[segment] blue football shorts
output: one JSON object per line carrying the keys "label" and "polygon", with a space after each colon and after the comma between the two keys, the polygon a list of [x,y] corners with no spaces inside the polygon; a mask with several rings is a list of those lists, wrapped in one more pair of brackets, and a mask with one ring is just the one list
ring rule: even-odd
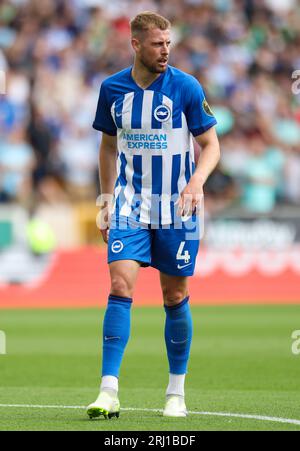
{"label": "blue football shorts", "polygon": [[172,224],[165,226],[155,226],[146,224],[136,223],[129,225],[127,218],[114,224],[110,229],[108,243],[108,264],[118,260],[134,260],[140,262],[142,266],[151,266],[166,274],[177,276],[189,276],[193,275],[200,241],[200,222],[198,216],[192,216],[186,221],[178,220],[176,224]]}

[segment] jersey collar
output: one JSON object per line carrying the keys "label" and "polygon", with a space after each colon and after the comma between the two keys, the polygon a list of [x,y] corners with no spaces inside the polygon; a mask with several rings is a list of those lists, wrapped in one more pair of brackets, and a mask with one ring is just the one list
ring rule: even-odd
{"label": "jersey collar", "polygon": [[165,75],[169,69],[169,67],[167,67],[167,68],[164,72],[160,73],[159,77],[156,78],[150,85],[145,88],[140,87],[135,81],[132,75],[132,71],[133,67],[132,65],[129,72],[130,78],[132,82],[139,90],[143,91],[148,90],[152,90],[154,86],[162,81]]}

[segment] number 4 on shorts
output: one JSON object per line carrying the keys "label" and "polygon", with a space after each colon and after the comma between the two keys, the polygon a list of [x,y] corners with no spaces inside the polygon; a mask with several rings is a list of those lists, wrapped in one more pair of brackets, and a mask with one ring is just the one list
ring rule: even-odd
{"label": "number 4 on shorts", "polygon": [[190,258],[190,254],[189,254],[188,250],[183,251],[185,245],[185,241],[182,241],[178,249],[176,257],[177,260],[184,260],[185,263],[189,263]]}

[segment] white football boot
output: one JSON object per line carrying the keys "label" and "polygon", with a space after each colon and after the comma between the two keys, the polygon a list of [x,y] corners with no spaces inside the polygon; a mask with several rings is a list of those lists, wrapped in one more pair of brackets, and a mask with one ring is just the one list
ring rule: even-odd
{"label": "white football boot", "polygon": [[115,417],[119,418],[120,412],[120,404],[117,395],[107,391],[102,390],[99,395],[95,402],[91,404],[87,407],[87,414],[91,419],[96,418],[102,416],[106,419],[110,419],[115,416]]}
{"label": "white football boot", "polygon": [[163,411],[163,416],[170,417],[186,417],[188,413],[187,410],[183,396],[173,395],[168,395],[167,398],[164,410]]}

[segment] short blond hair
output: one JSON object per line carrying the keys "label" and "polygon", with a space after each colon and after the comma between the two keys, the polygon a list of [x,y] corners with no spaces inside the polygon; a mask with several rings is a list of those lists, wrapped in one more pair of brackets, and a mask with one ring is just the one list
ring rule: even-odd
{"label": "short blond hair", "polygon": [[133,37],[140,35],[144,32],[148,31],[150,29],[157,28],[164,31],[171,28],[171,23],[167,19],[160,15],[156,13],[149,11],[145,11],[140,13],[134,18],[130,22],[131,33]]}

